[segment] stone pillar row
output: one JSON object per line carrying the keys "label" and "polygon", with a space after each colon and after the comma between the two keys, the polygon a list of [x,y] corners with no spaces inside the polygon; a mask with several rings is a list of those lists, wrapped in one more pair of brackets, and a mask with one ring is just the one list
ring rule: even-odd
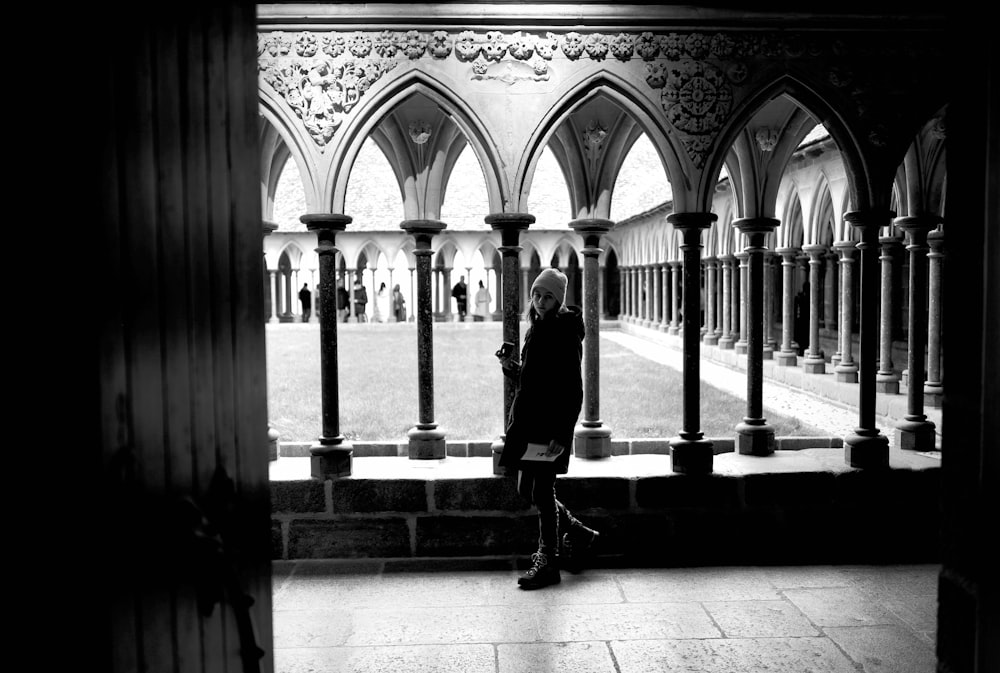
{"label": "stone pillar row", "polygon": [[[763,244],[778,222],[769,218],[749,218],[733,223],[746,236],[747,246],[741,253],[701,259],[701,233],[716,219],[713,213],[674,213],[668,219],[682,235],[682,260],[621,268],[621,319],[683,336],[683,417],[681,430],[671,444],[674,472],[700,475],[712,471],[713,447],[700,430],[700,341],[747,354],[747,415],[735,426],[739,453],[766,456],[774,451],[774,434],[763,415],[763,360],[773,356],[778,366],[794,366],[798,360],[793,345],[795,273],[802,256],[796,247],[768,251]],[[875,424],[875,392],[898,392],[899,378],[892,367],[891,332],[893,266],[902,241],[893,237],[878,238],[884,214],[865,210],[844,216],[860,233],[860,240],[836,243],[839,272],[837,380],[859,383],[859,425],[845,440],[845,461],[854,467],[883,467],[888,464],[888,443]],[[942,233],[935,230],[941,219],[932,217],[901,217],[894,224],[908,235],[909,273],[908,415],[897,429],[897,441],[903,449],[933,450],[936,429],[923,412],[924,400],[939,401],[942,389],[940,361]],[[352,448],[339,429],[336,285],[336,234],[345,230],[352,218],[339,214],[306,214],[300,219],[317,234],[320,278],[317,287],[317,315],[320,322],[322,422],[321,435],[311,449],[313,477],[323,480],[351,475]],[[447,226],[437,220],[408,220],[399,225],[415,240],[415,308],[418,356],[419,418],[408,434],[410,459],[440,459],[446,456],[444,435],[434,420],[432,285],[436,276],[450,292],[449,269],[431,269],[432,239]],[[600,240],[612,227],[610,220],[578,219],[569,224],[583,238],[584,404],[573,450],[578,457],[599,458],[610,456],[610,430],[601,419],[599,394]],[[520,350],[520,312],[529,272],[519,268],[519,236],[535,219],[526,213],[497,213],[485,220],[501,237],[502,275],[501,295],[504,339]],[[820,269],[828,260],[827,246],[804,246],[810,288],[808,345],[802,367],[808,373],[825,373],[825,361],[819,346],[819,318],[824,308],[829,322],[830,303],[823,303]],[[782,328],[780,341],[771,342],[772,305],[766,298],[773,283],[771,259],[780,258]],[[860,277],[860,350],[858,363],[852,356],[853,282],[856,264]],[[505,378],[503,420],[505,426],[517,384]],[[705,264],[706,299],[702,321],[701,264]],[[502,450],[502,435],[494,445],[495,459]]]}

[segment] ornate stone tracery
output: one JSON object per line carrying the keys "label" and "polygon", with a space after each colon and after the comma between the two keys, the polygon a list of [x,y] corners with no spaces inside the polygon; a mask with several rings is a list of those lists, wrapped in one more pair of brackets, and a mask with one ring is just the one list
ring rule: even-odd
{"label": "ornate stone tracery", "polygon": [[864,59],[891,50],[903,57],[911,45],[881,45],[876,38],[865,44],[788,33],[779,36],[749,32],[619,32],[615,34],[596,32],[536,33],[520,30],[509,33],[501,30],[425,31],[286,32],[278,30],[257,35],[260,80],[269,86],[293,109],[316,144],[322,148],[330,142],[345,117],[369,87],[399,62],[452,57],[469,65],[471,80],[496,80],[506,83],[547,80],[557,51],[570,63],[582,60],[619,62],[642,61],[647,85],[660,91],[660,104],[694,164],[702,167],[716,135],[732,110],[737,88],[745,86],[766,61],[807,58],[831,60],[826,84],[841,92],[859,119],[873,119],[867,131],[867,141],[876,147],[884,144],[885,130],[886,109],[873,110],[871,92],[885,91],[885,83],[866,80]]}

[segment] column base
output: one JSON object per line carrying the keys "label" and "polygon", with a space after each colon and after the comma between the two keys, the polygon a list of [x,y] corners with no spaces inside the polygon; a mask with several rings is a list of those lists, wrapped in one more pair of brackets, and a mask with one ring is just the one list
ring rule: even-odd
{"label": "column base", "polygon": [[669,332],[670,327],[669,326],[669,325],[665,323],[661,323],[658,327],[658,331],[666,333]]}
{"label": "column base", "polygon": [[822,358],[818,358],[806,355],[802,364],[803,371],[808,374],[826,374],[826,363]]}
{"label": "column base", "polygon": [[579,458],[590,459],[599,459],[611,457],[611,430],[598,420],[596,424],[590,425],[585,422],[577,427],[574,433],[574,455]]}
{"label": "column base", "polygon": [[407,432],[409,441],[408,448],[408,458],[414,460],[421,460],[444,459],[446,455],[446,445],[444,433],[437,429],[437,424],[419,424]]}
{"label": "column base", "polygon": [[896,445],[903,450],[920,451],[931,451],[935,449],[935,426],[933,422],[926,420],[903,420],[898,423],[895,432]]}
{"label": "column base", "polygon": [[268,461],[274,461],[278,459],[278,444],[279,434],[273,427],[268,426],[267,434],[268,442]]}
{"label": "column base", "polygon": [[746,354],[748,351],[748,344],[745,342],[737,341],[735,345],[735,352],[738,354]]}
{"label": "column base", "polygon": [[939,385],[925,383],[924,390],[924,405],[934,408],[941,408],[943,401],[943,387]]}
{"label": "column base", "polygon": [[899,377],[894,373],[886,374],[876,373],[876,392],[888,394],[898,394],[900,386],[899,383]]}
{"label": "column base", "polygon": [[348,442],[341,442],[336,444],[327,444],[319,443],[310,447],[310,462],[312,478],[324,481],[352,476],[353,446]]}
{"label": "column base", "polygon": [[774,360],[774,352],[773,348],[764,347],[762,351],[762,360]]}
{"label": "column base", "polygon": [[680,333],[680,328],[681,327],[672,325],[667,330],[668,334],[676,335]]}
{"label": "column base", "polygon": [[718,344],[719,340],[719,336],[713,333],[714,334],[705,334],[702,340],[703,343],[707,345],[714,345]]}
{"label": "column base", "polygon": [[752,424],[745,422],[736,425],[736,445],[739,455],[746,455],[765,456],[773,454],[775,450],[775,441],[774,428],[765,424]]}
{"label": "column base", "polygon": [[501,436],[491,443],[491,448],[493,468],[493,474],[497,476],[507,476],[508,472],[508,468],[500,465],[499,463],[503,450],[505,442],[505,436]]}
{"label": "column base", "polygon": [[[852,467],[869,469],[876,468],[887,468],[889,464],[889,445],[888,438],[880,434],[876,431],[856,431],[849,434],[844,438],[845,462]],[[866,432],[862,436],[861,432]]]}
{"label": "column base", "polygon": [[793,351],[782,351],[775,354],[775,361],[777,366],[797,366],[797,354]]}
{"label": "column base", "polygon": [[842,361],[842,357],[839,353],[832,355],[830,361],[830,365],[835,368],[840,365],[841,359]]}
{"label": "column base", "polygon": [[735,340],[730,336],[722,336],[718,341],[718,346],[720,349],[727,350],[733,349],[735,345]]}
{"label": "column base", "polygon": [[709,474],[713,471],[714,450],[712,442],[704,439],[694,440],[675,438],[670,441],[670,453],[673,472],[692,475]]}
{"label": "column base", "polygon": [[847,364],[842,363],[835,367],[836,380],[839,382],[854,383],[858,383],[858,365],[852,362]]}

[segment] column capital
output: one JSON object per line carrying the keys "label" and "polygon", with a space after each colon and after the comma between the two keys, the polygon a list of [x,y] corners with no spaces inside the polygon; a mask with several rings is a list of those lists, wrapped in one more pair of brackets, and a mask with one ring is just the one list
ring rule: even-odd
{"label": "column capital", "polygon": [[855,250],[858,248],[858,242],[849,240],[847,241],[838,241],[833,244],[833,248],[836,249],[841,256],[841,260],[851,260]]}
{"label": "column capital", "polygon": [[445,229],[447,225],[443,222],[438,220],[424,219],[415,219],[411,220],[404,220],[399,225],[401,229],[414,236],[418,251],[422,249],[430,250],[430,244],[432,237]]}
{"label": "column capital", "polygon": [[738,218],[731,223],[742,233],[747,235],[764,233],[764,234],[772,232],[781,222],[775,218],[761,217],[753,218]]}
{"label": "column capital", "polygon": [[667,222],[674,226],[675,229],[685,230],[686,229],[708,229],[718,218],[717,214],[709,212],[684,212],[682,213],[673,213],[667,216]]}
{"label": "column capital", "polygon": [[734,254],[734,257],[742,263],[749,259],[750,254],[744,251],[741,251]]}
{"label": "column capital", "polygon": [[928,235],[928,243],[932,251],[931,255],[941,254],[943,251],[945,243],[945,236],[943,231],[939,230],[933,230]]}
{"label": "column capital", "polygon": [[266,220],[262,220],[264,236],[267,236],[279,228],[278,223],[272,221]]}
{"label": "column capital", "polygon": [[[828,246],[817,244],[810,244],[802,247],[801,250],[807,254],[812,259],[818,259],[821,254],[828,251]],[[855,242],[849,242],[851,246],[855,246]],[[834,244],[834,247],[836,247],[841,244]]]}
{"label": "column capital", "polygon": [[336,231],[344,231],[347,224],[350,224],[353,220],[352,216],[336,213],[307,213],[299,217],[300,222],[304,223],[309,231],[327,230]]}
{"label": "column capital", "polygon": [[612,220],[600,218],[583,218],[572,220],[568,225],[573,229],[583,238],[586,248],[595,249],[599,251],[599,244],[601,236],[605,234],[610,230],[614,223]]}
{"label": "column capital", "polygon": [[891,224],[892,220],[895,216],[895,212],[889,209],[867,209],[865,210],[850,211],[844,214],[845,221],[853,227],[868,230],[876,231],[880,228]]}
{"label": "column capital", "polygon": [[929,215],[921,215],[919,216],[909,216],[896,218],[893,222],[895,226],[908,234],[909,240],[908,249],[914,246],[919,247],[924,247],[926,243],[929,232],[936,228],[941,221],[940,217]]}
{"label": "column capital", "polygon": [[786,262],[793,262],[800,252],[800,248],[794,247],[783,247],[775,250],[775,252],[781,256]]}

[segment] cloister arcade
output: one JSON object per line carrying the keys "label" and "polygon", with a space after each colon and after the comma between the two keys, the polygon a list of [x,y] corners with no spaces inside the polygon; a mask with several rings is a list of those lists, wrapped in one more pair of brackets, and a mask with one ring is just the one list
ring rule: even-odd
{"label": "cloister arcade", "polygon": [[[301,261],[316,235],[319,245],[309,277],[318,288],[326,386],[335,386],[336,326],[332,301],[335,282],[371,273],[370,297],[379,271],[407,280],[422,366],[432,353],[432,321],[452,318],[448,294],[454,275],[473,268],[453,269],[455,256],[483,255],[483,279],[496,298],[505,338],[516,343],[528,286],[542,264],[562,267],[572,278],[568,301],[584,306],[588,337],[585,358],[586,407],[577,434],[577,456],[608,456],[609,434],[599,419],[598,331],[601,318],[614,318],[682,335],[685,354],[684,426],[671,446],[675,472],[711,472],[712,449],[699,430],[698,351],[701,342],[748,353],[748,407],[736,433],[741,453],[773,453],[774,437],[761,410],[761,363],[765,358],[858,384],[858,431],[845,439],[847,462],[854,466],[886,465],[889,441],[875,427],[875,392],[895,392],[906,369],[910,412],[898,431],[901,447],[933,450],[935,427],[923,413],[926,391],[932,404],[941,401],[940,288],[943,239],[943,105],[930,94],[905,106],[868,103],[884,83],[867,77],[864,59],[895,58],[910,47],[853,36],[850,43],[803,33],[774,39],[738,32],[543,33],[525,30],[315,30],[283,25],[280,13],[261,16],[258,44],[264,218],[271,220],[278,177],[286,161],[294,161],[301,176],[309,236],[265,238],[265,256],[277,259],[278,282],[269,276],[271,319],[289,319],[291,256]],[[352,233],[352,214],[344,211],[347,184],[360,147],[370,138],[388,159],[403,199],[398,228]],[[671,187],[671,198],[620,222],[608,220],[617,173],[640,135],[653,145]],[[451,232],[439,218],[455,161],[468,146],[482,168],[488,207],[481,228]],[[569,191],[568,226],[536,225],[529,203],[535,169],[545,147],[555,155]],[[337,410],[324,408],[324,429],[314,455],[335,457],[315,475],[349,473],[350,448],[338,431]],[[411,458],[444,457],[444,437],[428,413],[410,431]],[[433,399],[433,379],[421,380],[420,395]],[[926,70],[910,68],[913,80],[936,67],[930,58]]]}

